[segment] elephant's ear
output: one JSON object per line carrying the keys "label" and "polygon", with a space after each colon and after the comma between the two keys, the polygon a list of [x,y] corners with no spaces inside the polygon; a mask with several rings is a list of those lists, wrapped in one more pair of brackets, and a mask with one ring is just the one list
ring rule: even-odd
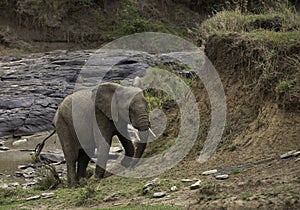
{"label": "elephant's ear", "polygon": [[95,101],[95,107],[99,109],[111,120],[118,121],[118,113],[117,104],[116,100],[113,100],[113,97],[116,90],[120,85],[112,83],[104,83],[100,85],[99,85],[97,89],[96,88]]}
{"label": "elephant's ear", "polygon": [[[118,88],[116,92],[116,97],[118,101],[118,106],[120,117],[127,122],[131,122],[129,110],[133,108],[133,106],[131,105],[135,97],[140,93],[142,93],[142,89],[134,87],[129,86],[129,87]],[[140,101],[140,96],[136,98],[135,101]],[[137,109],[136,106],[135,109]]]}

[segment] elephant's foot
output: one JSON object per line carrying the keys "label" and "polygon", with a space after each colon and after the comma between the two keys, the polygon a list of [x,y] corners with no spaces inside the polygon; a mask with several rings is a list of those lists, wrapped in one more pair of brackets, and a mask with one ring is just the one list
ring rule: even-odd
{"label": "elephant's foot", "polygon": [[115,174],[112,173],[107,171],[106,170],[104,177],[105,178],[107,178]]}
{"label": "elephant's foot", "polygon": [[79,185],[78,181],[73,181],[71,182],[72,181],[68,182],[68,188],[70,189],[79,187]]}
{"label": "elephant's foot", "polygon": [[95,178],[102,179],[100,178],[104,178],[104,175],[106,170],[102,168],[97,165],[95,171]]}
{"label": "elephant's foot", "polygon": [[132,168],[133,168],[138,164],[139,160],[139,158],[135,158],[135,159],[131,161],[130,166]]}
{"label": "elephant's foot", "polygon": [[76,162],[74,161],[67,161],[67,172],[68,186],[69,188],[73,188],[78,187],[78,180],[75,172],[76,170],[76,166],[75,168]]}
{"label": "elephant's foot", "polygon": [[124,156],[124,157],[121,162],[121,165],[127,168],[128,167],[130,166],[132,161],[132,157]]}

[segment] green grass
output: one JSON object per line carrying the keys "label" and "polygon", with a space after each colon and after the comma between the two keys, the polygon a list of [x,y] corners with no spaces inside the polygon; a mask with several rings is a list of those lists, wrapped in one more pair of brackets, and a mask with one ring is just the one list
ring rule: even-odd
{"label": "green grass", "polygon": [[120,207],[112,208],[106,208],[103,210],[142,210],[140,209],[147,210],[178,210],[185,209],[184,207],[176,206],[167,206],[163,205],[159,206],[157,205],[151,206],[139,205],[137,206]]}
{"label": "green grass", "polygon": [[[262,39],[269,38],[273,41],[280,42],[278,41],[285,42],[291,39],[299,37],[299,33],[296,29],[300,29],[300,13],[298,12],[286,2],[282,2],[278,4],[276,9],[273,8],[263,13],[259,14],[243,14],[240,10],[233,11],[229,11],[225,10],[217,13],[209,19],[200,24],[197,30],[200,37],[205,40],[210,36],[215,34],[220,35],[231,33],[240,33],[253,32],[251,35]],[[249,27],[249,23],[259,20],[274,19],[272,18],[278,17],[283,20],[281,30],[282,34],[270,31],[262,31],[259,29],[252,29]],[[296,30],[293,32],[292,30]]]}
{"label": "green grass", "polygon": [[[169,93],[173,93],[173,95],[178,94],[185,94],[181,92],[184,88],[183,85],[191,86],[192,80],[184,77],[178,74],[178,72],[174,69],[181,69],[187,71],[191,70],[187,65],[179,63],[173,63],[171,64],[159,64],[156,66],[148,69],[144,78],[144,79],[151,88],[145,91],[145,96],[148,102],[148,106],[147,110],[150,112],[156,108],[160,108],[163,102],[168,100],[172,100],[173,98]],[[161,85],[159,84],[164,84],[163,90],[155,89]],[[170,78],[170,72],[174,79]],[[170,91],[168,93],[165,91]]]}
{"label": "green grass", "polygon": [[277,45],[297,41],[295,40],[300,40],[300,32],[299,30],[296,30],[292,31],[283,32],[265,31],[254,31],[249,33],[245,33],[244,32],[243,37],[261,42],[270,42]]}
{"label": "green grass", "polygon": [[[42,206],[50,209],[57,208],[62,209],[67,208],[84,207],[88,207],[100,205],[105,202],[103,198],[111,197],[107,202],[111,201],[116,202],[121,199],[124,199],[130,202],[128,208],[124,207],[110,208],[114,209],[183,209],[179,206],[142,206],[134,201],[131,202],[132,197],[139,197],[142,199],[152,199],[151,195],[142,197],[142,189],[144,185],[150,181],[150,179],[139,179],[127,178],[116,176],[112,176],[101,180],[96,180],[92,178],[86,181],[86,186],[74,189],[69,189],[64,186],[60,186],[60,188],[54,190],[42,191],[36,188],[24,189],[20,188],[12,189],[0,189],[0,201],[1,209],[32,209],[33,207]],[[182,184],[180,181],[174,180],[161,180],[159,184],[155,185],[153,191],[161,191],[170,192],[170,188],[175,185],[180,188]],[[26,201],[26,198],[37,195],[40,195],[46,192],[52,192],[56,195],[52,198],[46,199],[41,198],[37,200]]]}
{"label": "green grass", "polygon": [[240,169],[234,169],[230,172],[233,174],[239,174],[241,172]]}
{"label": "green grass", "polygon": [[148,149],[144,152],[143,157],[151,157],[154,153],[155,155],[160,154],[172,146],[175,141],[175,138],[174,140],[166,142],[159,142],[155,143],[152,147]]}
{"label": "green grass", "polygon": [[255,194],[251,192],[245,192],[241,194],[241,199],[243,200],[247,200]]}
{"label": "green grass", "polygon": [[235,145],[233,145],[228,148],[230,152],[232,152],[236,150],[237,150],[237,146]]}

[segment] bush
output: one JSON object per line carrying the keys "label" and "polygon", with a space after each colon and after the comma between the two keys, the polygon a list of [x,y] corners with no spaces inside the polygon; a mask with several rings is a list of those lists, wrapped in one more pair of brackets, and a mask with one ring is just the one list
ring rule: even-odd
{"label": "bush", "polygon": [[[148,112],[160,106],[166,101],[175,99],[171,95],[181,98],[184,98],[186,93],[185,91],[187,86],[191,85],[192,80],[184,77],[180,75],[175,69],[179,68],[182,70],[189,70],[187,66],[183,64],[177,63],[172,63],[168,64],[159,64],[156,66],[147,70],[146,74],[143,80],[147,82],[151,88],[145,91],[145,95],[148,102]],[[160,87],[160,84],[164,84],[164,91],[156,88],[156,87]],[[173,79],[169,77],[171,75],[166,72],[171,72],[174,77]]]}
{"label": "bush", "polygon": [[46,164],[45,164],[36,170],[37,176],[38,179],[36,188],[39,190],[47,190],[56,189],[61,182],[57,173],[54,167]]}
{"label": "bush", "polygon": [[159,22],[156,22],[150,19],[147,19],[141,15],[137,3],[133,2],[127,4],[121,13],[121,20],[120,24],[116,30],[120,31],[121,35],[125,35],[144,32],[167,31],[169,31],[163,27],[165,26]]}

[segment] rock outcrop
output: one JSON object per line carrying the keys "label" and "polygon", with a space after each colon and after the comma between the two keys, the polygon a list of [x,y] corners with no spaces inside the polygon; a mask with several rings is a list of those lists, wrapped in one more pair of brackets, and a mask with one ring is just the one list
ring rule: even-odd
{"label": "rock outcrop", "polygon": [[[0,136],[12,135],[17,136],[26,134],[31,134],[42,131],[53,129],[52,121],[57,107],[66,95],[72,93],[75,89],[95,85],[102,82],[122,80],[125,84],[129,84],[137,76],[143,76],[147,68],[161,64],[167,64],[176,62],[185,58],[186,55],[181,53],[168,55],[155,56],[145,53],[133,51],[103,49],[96,51],[77,51],[73,52],[61,51],[55,51],[48,53],[17,57],[4,57],[0,58],[0,125]],[[183,69],[174,69],[188,77],[192,76]]]}

